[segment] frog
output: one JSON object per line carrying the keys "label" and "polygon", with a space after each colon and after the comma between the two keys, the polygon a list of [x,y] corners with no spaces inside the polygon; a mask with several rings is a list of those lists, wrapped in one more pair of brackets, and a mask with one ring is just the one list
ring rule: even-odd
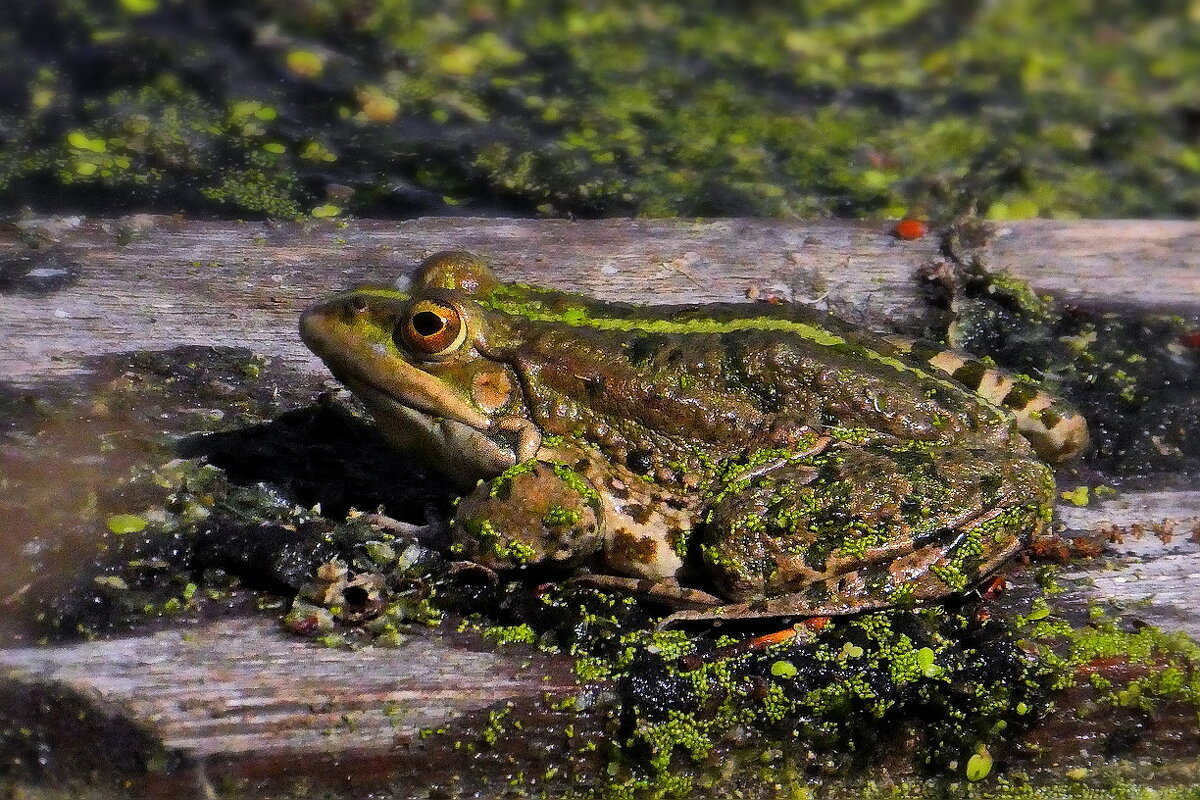
{"label": "frog", "polygon": [[407,286],[364,286],[335,294],[302,312],[301,339],[369,410],[386,440],[438,470],[461,494],[449,526],[448,549],[457,560],[497,574],[564,575],[602,589],[628,592],[666,607],[673,621],[757,617],[823,617],[933,602],[971,591],[1048,528],[1056,490],[1052,467],[1078,455],[1088,443],[1086,422],[1073,408],[1038,387],[961,353],[879,335],[801,303],[646,305],[604,301],[554,289],[501,281],[479,257],[463,251],[442,251],[424,259]]}

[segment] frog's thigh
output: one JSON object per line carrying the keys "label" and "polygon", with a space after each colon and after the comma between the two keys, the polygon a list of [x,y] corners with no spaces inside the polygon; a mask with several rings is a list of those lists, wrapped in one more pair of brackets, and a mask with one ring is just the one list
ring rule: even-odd
{"label": "frog's thigh", "polygon": [[530,461],[517,465],[491,481],[480,483],[473,492],[461,499],[451,526],[452,553],[493,569],[504,569],[542,563],[573,565],[596,552],[601,545],[603,516],[594,498],[594,490],[575,476],[564,476],[562,466],[539,461]]}
{"label": "frog's thigh", "polygon": [[701,552],[716,587],[733,604],[715,612],[721,616],[823,615],[845,613],[937,598],[968,588],[1021,548],[1025,537],[1042,523],[1042,510],[1048,501],[1044,467],[1035,462],[987,463],[973,449],[948,447],[914,455],[913,448],[897,444],[860,446],[836,443],[811,464],[787,464],[757,478],[748,488],[728,494],[712,507],[701,540]]}

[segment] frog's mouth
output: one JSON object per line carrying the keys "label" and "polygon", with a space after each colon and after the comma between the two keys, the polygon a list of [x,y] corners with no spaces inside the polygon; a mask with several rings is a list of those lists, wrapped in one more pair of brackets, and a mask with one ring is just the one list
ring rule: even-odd
{"label": "frog's mouth", "polygon": [[434,376],[383,350],[371,346],[336,325],[317,306],[302,315],[300,328],[302,337],[308,347],[320,356],[334,376],[366,404],[386,438],[403,451],[421,456],[457,483],[470,487],[480,478],[491,478],[517,462],[513,447],[496,434],[491,418],[473,408]]}

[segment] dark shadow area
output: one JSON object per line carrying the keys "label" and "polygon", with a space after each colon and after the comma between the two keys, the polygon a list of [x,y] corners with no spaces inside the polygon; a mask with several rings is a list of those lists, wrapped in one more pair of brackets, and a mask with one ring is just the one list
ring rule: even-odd
{"label": "dark shadow area", "polygon": [[190,436],[180,441],[175,451],[182,458],[201,458],[224,471],[232,483],[244,485],[269,484],[295,504],[307,508],[320,505],[321,514],[330,518],[344,518],[351,509],[374,511],[383,506],[389,516],[402,521],[422,524],[432,515],[445,517],[456,494],[445,478],[431,473],[416,460],[403,456],[384,442],[373,424],[333,402],[322,402],[316,405],[283,413],[269,422],[241,429]]}

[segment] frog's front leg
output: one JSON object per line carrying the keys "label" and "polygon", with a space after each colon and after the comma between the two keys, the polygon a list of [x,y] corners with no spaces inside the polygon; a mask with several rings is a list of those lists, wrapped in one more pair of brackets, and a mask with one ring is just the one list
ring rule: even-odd
{"label": "frog's front leg", "polygon": [[603,541],[603,514],[596,489],[561,464],[530,459],[517,464],[490,481],[480,482],[472,492],[461,499],[450,527],[451,553],[490,569],[507,569],[540,564],[567,567],[578,565],[601,549]]}
{"label": "frog's front leg", "polygon": [[746,481],[736,481],[717,490],[697,542],[714,586],[731,604],[722,608],[679,614],[671,619],[790,615],[825,616],[931,600],[968,589],[1015,553],[1046,520],[1055,489],[1048,469],[1033,457],[997,456],[975,446],[935,446],[879,438],[863,443],[833,442],[821,452],[789,460]]}

